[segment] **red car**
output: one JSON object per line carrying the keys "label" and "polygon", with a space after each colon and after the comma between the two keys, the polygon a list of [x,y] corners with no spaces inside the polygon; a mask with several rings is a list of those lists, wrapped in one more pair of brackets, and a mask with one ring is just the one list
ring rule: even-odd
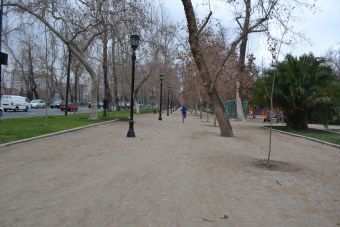
{"label": "red car", "polygon": [[[78,107],[77,104],[76,104],[72,102],[68,102],[67,111],[74,111],[72,112],[78,111]],[[60,105],[60,109],[61,111],[65,111],[66,103],[63,101]]]}

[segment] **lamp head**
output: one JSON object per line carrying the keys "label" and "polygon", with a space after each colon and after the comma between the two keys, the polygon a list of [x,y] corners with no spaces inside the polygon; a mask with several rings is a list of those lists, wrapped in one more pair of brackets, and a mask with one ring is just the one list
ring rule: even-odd
{"label": "lamp head", "polygon": [[164,74],[160,74],[160,79],[162,82],[164,78]]}
{"label": "lamp head", "polygon": [[131,46],[134,50],[138,48],[140,38],[139,35],[135,34],[132,34],[130,37],[130,44]]}

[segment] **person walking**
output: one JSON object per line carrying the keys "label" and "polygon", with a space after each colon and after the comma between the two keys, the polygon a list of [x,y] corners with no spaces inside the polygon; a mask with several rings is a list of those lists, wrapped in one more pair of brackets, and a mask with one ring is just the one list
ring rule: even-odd
{"label": "person walking", "polygon": [[184,122],[185,117],[186,119],[186,114],[188,109],[184,106],[181,107],[182,119],[183,124]]}

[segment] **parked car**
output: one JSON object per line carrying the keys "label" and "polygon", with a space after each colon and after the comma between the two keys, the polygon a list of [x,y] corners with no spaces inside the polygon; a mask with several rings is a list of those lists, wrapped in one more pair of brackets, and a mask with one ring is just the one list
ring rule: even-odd
{"label": "parked car", "polygon": [[[78,105],[72,102],[68,102],[67,109],[67,111],[74,111],[72,112],[78,111]],[[60,103],[60,109],[61,111],[65,111],[66,107],[66,105],[65,101],[62,101],[61,105]]]}
{"label": "parked car", "polygon": [[60,106],[63,101],[64,100],[56,100],[50,105],[51,109],[56,108],[60,108]]}
{"label": "parked car", "polygon": [[31,108],[44,108],[46,104],[44,100],[40,99],[34,99],[29,103],[31,104]]}
{"label": "parked car", "polygon": [[1,106],[4,110],[6,112],[7,110],[11,110],[16,111],[22,110],[27,112],[30,108],[31,106],[29,101],[26,97],[14,95],[3,95],[1,98]]}
{"label": "parked car", "polygon": [[0,105],[0,116],[2,116],[2,115],[4,111],[4,110]]}

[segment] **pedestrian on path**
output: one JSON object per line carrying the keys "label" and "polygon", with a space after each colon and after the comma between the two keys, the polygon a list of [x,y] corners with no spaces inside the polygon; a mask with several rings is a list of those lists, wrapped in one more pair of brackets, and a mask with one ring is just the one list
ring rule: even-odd
{"label": "pedestrian on path", "polygon": [[181,107],[182,119],[183,124],[184,122],[185,117],[186,119],[186,114],[188,109],[184,106]]}

